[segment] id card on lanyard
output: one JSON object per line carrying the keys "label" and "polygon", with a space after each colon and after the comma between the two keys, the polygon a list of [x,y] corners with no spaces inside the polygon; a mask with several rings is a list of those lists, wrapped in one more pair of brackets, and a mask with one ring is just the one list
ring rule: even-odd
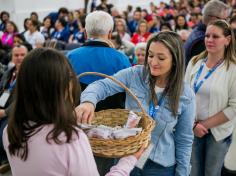
{"label": "id card on lanyard", "polygon": [[9,89],[5,90],[2,94],[0,98],[0,107],[4,108],[10,96],[12,90],[16,83],[16,79],[10,84]]}
{"label": "id card on lanyard", "polygon": [[223,59],[219,60],[219,61],[214,67],[209,70],[202,80],[201,79],[199,83],[197,83],[203,70],[204,64],[206,63],[207,59],[208,58],[204,59],[198,71],[197,72],[196,76],[195,77],[194,83],[193,87],[194,85],[194,89],[195,95],[199,90],[200,88],[203,84],[212,74],[223,61]]}
{"label": "id card on lanyard", "polygon": [[156,115],[163,103],[163,98],[162,96],[158,102],[158,105],[156,106],[155,107],[153,102],[150,103],[149,108],[149,116],[151,116],[154,120]]}

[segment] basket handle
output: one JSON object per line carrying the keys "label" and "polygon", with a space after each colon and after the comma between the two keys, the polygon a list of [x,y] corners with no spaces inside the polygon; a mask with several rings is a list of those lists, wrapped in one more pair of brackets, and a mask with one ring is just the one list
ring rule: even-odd
{"label": "basket handle", "polygon": [[133,98],[136,102],[141,110],[143,114],[147,114],[146,113],[140,102],[134,94],[122,83],[116,79],[112,76],[111,76],[104,74],[96,72],[86,72],[82,73],[76,77],[78,78],[88,75],[95,75],[103,77],[110,79],[119,85],[123,88],[124,88],[127,93],[131,96],[133,97]]}

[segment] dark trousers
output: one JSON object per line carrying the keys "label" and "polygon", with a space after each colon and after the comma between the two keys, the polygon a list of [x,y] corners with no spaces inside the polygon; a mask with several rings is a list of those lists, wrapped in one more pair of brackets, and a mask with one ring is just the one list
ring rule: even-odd
{"label": "dark trousers", "polygon": [[115,165],[117,163],[118,159],[110,158],[106,158],[102,157],[94,156],[96,163],[98,171],[100,176],[105,176],[107,172],[108,173],[109,172],[111,167]]}
{"label": "dark trousers", "polygon": [[3,145],[3,141],[2,139],[3,135],[3,131],[7,124],[7,119],[9,118],[5,117],[1,119],[0,120],[0,166],[2,162],[7,160],[7,158]]}

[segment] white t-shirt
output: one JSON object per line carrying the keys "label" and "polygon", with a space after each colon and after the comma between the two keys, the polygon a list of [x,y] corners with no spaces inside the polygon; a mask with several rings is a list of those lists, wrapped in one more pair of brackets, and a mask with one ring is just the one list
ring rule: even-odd
{"label": "white t-shirt", "polygon": [[[209,111],[210,95],[210,88],[212,81],[212,75],[206,79],[196,94],[196,102],[197,112],[197,116],[196,120],[204,120],[208,119],[209,115]],[[204,78],[210,69],[210,68],[207,67],[205,63],[204,62],[204,66],[201,74],[197,82],[197,85]],[[192,80],[195,81],[195,78]],[[214,74],[214,73],[215,72],[211,73]]]}
{"label": "white t-shirt", "polygon": [[44,37],[39,31],[35,31],[34,33],[30,33],[30,31],[26,31],[24,35],[27,42],[28,42],[33,46],[31,47],[36,48],[38,42],[38,44],[43,44],[45,42],[45,38]]}
{"label": "white t-shirt", "polygon": [[155,92],[158,93],[162,93],[164,90],[165,89],[157,86],[155,86]]}

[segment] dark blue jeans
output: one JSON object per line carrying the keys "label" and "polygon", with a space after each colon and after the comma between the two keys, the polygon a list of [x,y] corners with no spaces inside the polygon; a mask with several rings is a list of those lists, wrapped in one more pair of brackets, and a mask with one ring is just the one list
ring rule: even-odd
{"label": "dark blue jeans", "polygon": [[228,150],[232,140],[232,135],[231,135],[220,141],[216,141],[213,136],[211,132],[201,138],[195,137],[194,140],[193,144],[191,161],[192,167],[191,172],[191,176],[221,176],[221,170],[223,166],[225,156]]}
{"label": "dark blue jeans", "polygon": [[131,176],[174,176],[175,174],[175,165],[173,166],[168,167],[164,167],[156,163],[149,159],[148,159],[145,165],[144,166],[143,170],[141,170],[135,167],[132,171],[130,175]]}
{"label": "dark blue jeans", "polygon": [[1,119],[0,120],[0,164],[1,166],[1,162],[7,160],[7,158],[3,145],[2,137],[3,135],[3,131],[7,124],[7,119],[9,118],[5,117]]}

